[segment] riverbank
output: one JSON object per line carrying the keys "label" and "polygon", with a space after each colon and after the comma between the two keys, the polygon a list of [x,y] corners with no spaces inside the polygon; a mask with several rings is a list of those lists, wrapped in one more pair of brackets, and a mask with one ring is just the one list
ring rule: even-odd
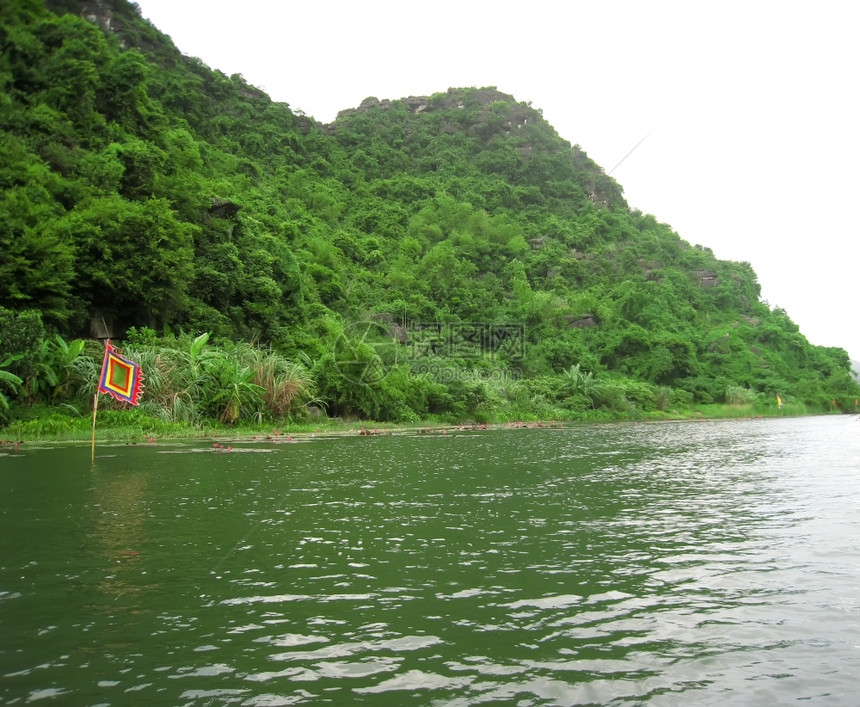
{"label": "riverbank", "polygon": [[[252,424],[227,425],[215,423],[194,426],[146,416],[139,409],[106,410],[99,413],[96,426],[96,440],[105,442],[148,443],[168,439],[172,440],[185,439],[281,441],[319,436],[370,436],[386,434],[416,434],[462,430],[537,427],[564,427],[623,422],[651,422],[804,416],[814,414],[801,404],[761,409],[753,405],[725,405],[713,404],[697,406],[682,410],[639,412],[624,414],[593,411],[566,419],[544,420],[500,417],[489,422],[437,420],[404,423],[381,423],[369,420],[347,420],[326,418],[301,421],[269,421]],[[0,444],[7,445],[28,441],[47,442],[83,442],[92,439],[92,419],[57,409],[46,409],[42,414],[27,420],[18,420],[0,430]]]}

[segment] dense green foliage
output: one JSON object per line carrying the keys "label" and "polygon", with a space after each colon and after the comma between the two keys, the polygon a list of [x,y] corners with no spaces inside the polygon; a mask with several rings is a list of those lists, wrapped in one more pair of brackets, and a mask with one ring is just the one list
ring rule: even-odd
{"label": "dense green foliage", "polygon": [[[170,389],[178,415],[234,422],[244,415],[287,415],[290,407],[260,405],[265,397],[238,342],[254,342],[276,368],[293,371],[306,401],[314,393],[330,415],[392,420],[581,416],[605,413],[622,415],[694,404],[742,400],[775,406],[776,394],[816,410],[853,410],[859,393],[845,350],[811,346],[785,312],[763,303],[751,265],[717,260],[708,248],[689,245],[666,225],[627,206],[620,187],[578,147],[561,139],[536,109],[492,88],[453,89],[426,98],[380,101],[371,97],[326,127],[271,100],[237,75],[228,77],[181,53],[126,0],[104,2],[101,16],[84,18],[78,0],[8,0],[0,6],[0,340],[0,414],[8,418],[27,403],[72,403],[76,396],[62,376],[64,356],[99,363],[98,351],[65,350],[65,337],[92,337],[99,324],[120,339],[128,329],[151,332],[150,348],[177,351],[206,332],[221,362]],[[158,391],[151,374],[144,400],[163,411]]]}

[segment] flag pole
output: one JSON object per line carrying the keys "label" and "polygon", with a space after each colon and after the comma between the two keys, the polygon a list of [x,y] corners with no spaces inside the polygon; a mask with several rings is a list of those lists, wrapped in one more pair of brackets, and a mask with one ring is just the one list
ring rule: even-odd
{"label": "flag pole", "polygon": [[96,420],[98,405],[98,389],[94,395],[93,410],[92,428],[91,451],[91,463],[94,463],[95,453],[96,425]]}
{"label": "flag pole", "polygon": [[[93,406],[92,431],[91,444],[91,463],[94,463],[95,455],[96,433],[96,424],[98,405],[98,400],[101,383],[101,379],[105,370],[105,359],[103,359],[102,367],[99,373],[99,377],[94,395]],[[106,355],[108,348],[110,339],[108,338],[103,340],[104,347]]]}

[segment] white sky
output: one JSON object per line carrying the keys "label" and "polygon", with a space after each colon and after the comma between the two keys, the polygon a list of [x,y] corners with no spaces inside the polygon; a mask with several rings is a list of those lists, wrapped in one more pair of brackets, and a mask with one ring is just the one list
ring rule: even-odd
{"label": "white sky", "polygon": [[536,107],[564,139],[579,145],[608,172],[645,136],[649,137],[613,172],[631,206],[654,215],[691,243],[710,247],[719,259],[750,262],[758,276],[765,301],[785,309],[813,344],[842,347],[860,360],[860,321],[857,316],[858,225],[853,213],[860,190],[860,98],[858,92],[860,6],[844,0],[810,2],[727,0],[718,3],[658,0],[467,0],[420,3],[403,0],[242,0],[138,0],[143,16],[172,38],[180,50],[229,75],[238,73],[276,99],[325,123],[369,96],[391,99],[446,91],[449,87],[492,86]]}

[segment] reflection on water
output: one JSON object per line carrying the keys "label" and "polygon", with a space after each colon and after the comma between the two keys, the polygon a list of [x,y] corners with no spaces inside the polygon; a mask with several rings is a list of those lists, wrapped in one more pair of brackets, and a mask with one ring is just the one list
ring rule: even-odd
{"label": "reflection on water", "polygon": [[0,703],[41,700],[99,704],[482,704],[772,704],[796,699],[851,705],[860,664],[858,624],[860,427],[852,417],[787,420],[625,425],[392,437],[321,439],[302,445],[234,444],[263,454],[225,454],[202,445],[118,449],[91,468],[80,449],[42,450],[0,462],[0,636]]}
{"label": "reflection on water", "polygon": [[87,544],[94,548],[101,546],[106,566],[115,568],[113,572],[98,573],[98,586],[105,595],[113,597],[138,594],[141,586],[135,581],[140,572],[141,557],[138,548],[143,545],[145,536],[146,478],[143,473],[128,473],[120,475],[104,471],[97,465],[92,471],[91,498],[85,509],[91,516],[87,526],[89,536]]}

